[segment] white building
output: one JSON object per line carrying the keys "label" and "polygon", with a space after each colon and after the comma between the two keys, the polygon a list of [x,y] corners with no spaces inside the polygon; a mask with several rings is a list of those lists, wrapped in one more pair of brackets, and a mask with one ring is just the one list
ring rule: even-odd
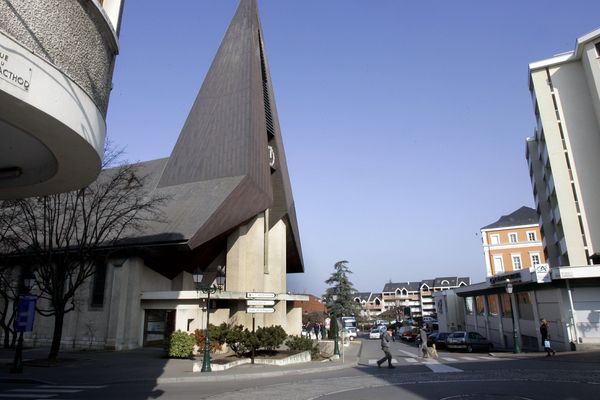
{"label": "white building", "polygon": [[29,1],[0,1],[0,199],[27,197],[68,191],[83,187],[94,181],[101,170],[106,130],[106,117],[115,61],[118,51],[118,37],[122,8],[122,0],[57,1],[49,0]]}
{"label": "white building", "polygon": [[537,210],[539,215],[547,261],[551,267],[574,265],[581,266],[593,264],[591,258],[600,254],[600,162],[600,49],[600,29],[578,38],[574,50],[529,65],[529,81],[537,123],[534,136],[528,139],[526,152]]}

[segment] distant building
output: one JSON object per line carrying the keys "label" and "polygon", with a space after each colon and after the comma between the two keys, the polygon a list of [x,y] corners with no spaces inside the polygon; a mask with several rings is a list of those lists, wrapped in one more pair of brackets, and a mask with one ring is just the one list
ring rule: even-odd
{"label": "distant building", "polygon": [[106,131],[106,119],[115,61],[119,50],[118,39],[123,4],[123,0],[94,0],[76,1],[36,0],[32,1],[0,1],[0,199],[21,198],[68,191],[86,186],[95,180],[101,171]]}
{"label": "distant building", "polygon": [[[355,297],[355,301],[360,304],[363,314],[369,318],[377,316],[383,312],[392,310],[396,310],[401,318],[418,317],[436,315],[436,310],[433,297],[433,293],[447,290],[452,288],[466,286],[470,284],[470,278],[466,277],[443,277],[413,282],[386,283],[381,293],[357,293]],[[404,311],[409,311],[409,315]]]}
{"label": "distant building", "polygon": [[481,232],[486,265],[487,276],[492,276],[501,273],[526,269],[539,264],[544,264],[545,260],[536,210],[523,206],[512,213],[501,217],[498,221],[481,228]]}
{"label": "distant building", "polygon": [[541,222],[544,249],[550,267],[569,266],[581,266],[593,264],[593,258],[600,259],[600,194],[600,116],[600,28],[577,39],[575,50],[529,64],[529,86],[533,100],[537,125],[533,137],[528,138],[526,153],[536,206]]}
{"label": "distant building", "polygon": [[310,294],[305,296],[307,296],[309,301],[295,301],[291,302],[291,307],[294,308],[298,307],[302,309],[302,314],[305,315],[313,313],[326,313],[327,309],[326,305],[321,301],[321,299],[316,296]]}
{"label": "distant building", "polygon": [[360,305],[361,309],[361,316],[369,320],[383,312],[383,303],[381,298],[381,294],[370,292],[357,292],[354,296],[354,301]]}

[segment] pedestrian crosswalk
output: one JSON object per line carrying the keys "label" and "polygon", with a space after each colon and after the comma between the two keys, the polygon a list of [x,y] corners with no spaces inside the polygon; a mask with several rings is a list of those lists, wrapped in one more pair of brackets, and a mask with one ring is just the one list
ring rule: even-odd
{"label": "pedestrian crosswalk", "polygon": [[[424,358],[413,355],[415,354],[410,354],[410,356],[401,356],[396,358],[392,358],[392,365],[407,364],[426,363],[434,360],[440,362],[453,363],[457,363],[473,361],[497,361],[497,359],[491,356],[458,356],[454,357],[440,356],[436,358]],[[376,365],[377,359],[369,359],[368,362],[369,365]]]}
{"label": "pedestrian crosswalk", "polygon": [[107,387],[105,386],[97,386],[89,385],[69,386],[47,385],[38,385],[30,387],[12,389],[0,392],[0,399],[40,399],[60,400],[57,396],[81,393],[87,390],[100,389]]}

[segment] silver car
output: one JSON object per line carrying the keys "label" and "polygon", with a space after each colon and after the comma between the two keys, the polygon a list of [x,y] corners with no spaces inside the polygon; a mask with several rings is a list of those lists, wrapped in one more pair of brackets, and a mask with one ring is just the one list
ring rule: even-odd
{"label": "silver car", "polygon": [[490,351],[493,349],[493,344],[486,338],[476,332],[456,331],[449,335],[446,340],[446,346],[450,351],[457,350],[464,350],[470,353],[477,350]]}

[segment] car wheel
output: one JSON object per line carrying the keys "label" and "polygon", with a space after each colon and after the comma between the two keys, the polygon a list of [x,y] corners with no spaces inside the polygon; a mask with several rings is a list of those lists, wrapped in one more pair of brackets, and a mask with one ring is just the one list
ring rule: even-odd
{"label": "car wheel", "polygon": [[466,349],[468,353],[472,353],[474,349],[473,349],[472,345],[468,345]]}

